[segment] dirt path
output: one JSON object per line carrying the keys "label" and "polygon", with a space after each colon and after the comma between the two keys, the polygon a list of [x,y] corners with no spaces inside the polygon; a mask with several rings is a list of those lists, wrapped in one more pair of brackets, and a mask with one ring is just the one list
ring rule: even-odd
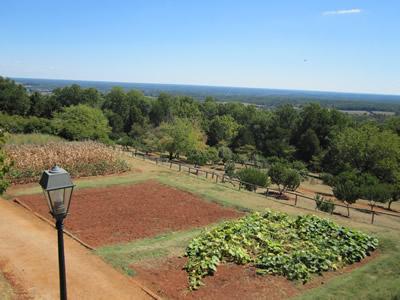
{"label": "dirt path", "polygon": [[[59,299],[59,293],[57,243],[57,235],[55,229],[39,219],[26,210],[11,201],[6,201],[0,198],[0,268],[13,280],[12,284],[23,290],[24,298],[39,299]],[[120,273],[108,265],[98,257],[64,234],[67,282],[67,291],[69,299],[154,299],[145,292],[134,280]]]}

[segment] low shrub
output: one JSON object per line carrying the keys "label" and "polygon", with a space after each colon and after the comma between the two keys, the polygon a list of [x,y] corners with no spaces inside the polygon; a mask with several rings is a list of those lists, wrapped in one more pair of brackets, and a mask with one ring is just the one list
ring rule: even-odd
{"label": "low shrub", "polygon": [[335,208],[334,201],[331,199],[327,199],[318,195],[317,195],[315,199],[316,201],[316,207],[318,210],[330,213],[334,213],[333,212]]}
{"label": "low shrub", "polygon": [[269,186],[268,174],[267,174],[259,169],[253,168],[243,168],[245,169],[238,170],[235,174],[236,177],[240,180],[244,182],[245,189],[251,191],[256,190],[256,186],[265,187]]}

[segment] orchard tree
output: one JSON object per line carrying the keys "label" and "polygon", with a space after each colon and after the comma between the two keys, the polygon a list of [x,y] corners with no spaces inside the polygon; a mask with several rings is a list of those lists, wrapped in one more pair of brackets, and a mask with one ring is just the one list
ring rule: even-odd
{"label": "orchard tree", "polygon": [[259,169],[255,168],[244,168],[239,170],[235,173],[236,177],[240,180],[244,182],[245,189],[251,191],[257,190],[257,186],[264,187],[270,186],[269,185],[268,174],[265,172]]}
{"label": "orchard tree", "polygon": [[298,172],[295,170],[280,162],[278,162],[271,165],[269,169],[268,174],[270,178],[272,183],[277,185],[278,187],[280,198],[283,193],[287,190],[295,191],[299,186],[301,182],[301,178]]}
{"label": "orchard tree", "polygon": [[204,151],[206,147],[205,142],[205,135],[201,130],[198,125],[194,124],[191,120],[185,119],[175,118],[172,123],[164,123],[159,126],[156,131],[159,138],[159,150],[169,152],[170,159],[172,160],[174,154],[178,155],[187,153],[190,151]]}
{"label": "orchard tree", "polygon": [[339,174],[333,181],[333,193],[335,197],[339,200],[343,202],[347,202],[347,205],[355,203],[359,199],[361,195],[360,183],[358,171],[354,170],[350,171],[346,171]]}

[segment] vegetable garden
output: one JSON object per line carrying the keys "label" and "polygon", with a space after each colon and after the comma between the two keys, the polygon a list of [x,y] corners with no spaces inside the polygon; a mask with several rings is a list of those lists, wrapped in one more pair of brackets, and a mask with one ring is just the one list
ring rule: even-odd
{"label": "vegetable garden", "polygon": [[[299,295],[306,290],[322,285],[331,286],[329,279],[354,270],[361,265],[372,261],[361,281],[366,283],[369,277],[379,276],[378,289],[387,283],[386,275],[374,269],[377,264],[397,265],[394,259],[389,263],[388,257],[394,257],[398,238],[392,230],[386,228],[387,234],[378,227],[371,228],[364,224],[367,233],[379,238],[379,250],[386,255],[379,256],[379,261],[374,264],[377,254],[372,252],[378,245],[376,239],[358,231],[347,229],[361,226],[333,215],[332,219],[346,224],[345,228],[330,221],[313,216],[291,216],[264,210],[268,207],[297,214],[298,210],[253,193],[226,188],[212,181],[179,174],[142,160],[124,156],[128,163],[133,162],[133,166],[142,172],[127,173],[117,176],[75,180],[77,187],[66,228],[85,242],[96,248],[96,252],[114,267],[130,275],[135,275],[136,280],[162,297],[177,299],[191,299],[210,298],[227,299],[249,297],[253,299],[265,298],[266,293],[273,300]],[[29,185],[25,188],[11,187],[9,196],[15,195],[35,211],[50,218],[45,207],[39,188]],[[239,207],[244,211],[264,211],[245,215],[233,207]],[[394,288],[387,288],[386,295],[393,295]],[[388,242],[389,236],[394,238],[393,245]],[[232,218],[236,220],[217,223],[223,220]],[[348,287],[342,287],[339,291],[347,291]],[[327,298],[332,298],[333,292],[329,292]],[[189,292],[187,287],[194,289],[199,290]],[[396,272],[394,267],[388,267],[392,272]],[[210,227],[201,232],[203,226]]]}

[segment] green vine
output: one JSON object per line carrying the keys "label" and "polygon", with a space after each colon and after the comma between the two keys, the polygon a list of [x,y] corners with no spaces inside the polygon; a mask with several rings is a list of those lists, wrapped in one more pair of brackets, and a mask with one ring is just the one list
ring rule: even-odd
{"label": "green vine", "polygon": [[199,236],[193,239],[184,254],[190,258],[183,268],[187,270],[190,290],[195,290],[204,283],[200,281],[206,276],[216,271],[219,264],[226,262],[233,262],[239,264],[251,264],[258,268],[257,274],[270,274],[286,276],[289,280],[298,280],[307,281],[312,273],[319,273],[323,271],[334,270],[346,264],[350,264],[361,260],[377,247],[378,240],[363,233],[345,228],[329,220],[310,215],[300,216],[293,220],[289,219],[288,214],[278,213],[267,210],[263,213],[257,212],[238,220],[229,221],[205,231]]}

